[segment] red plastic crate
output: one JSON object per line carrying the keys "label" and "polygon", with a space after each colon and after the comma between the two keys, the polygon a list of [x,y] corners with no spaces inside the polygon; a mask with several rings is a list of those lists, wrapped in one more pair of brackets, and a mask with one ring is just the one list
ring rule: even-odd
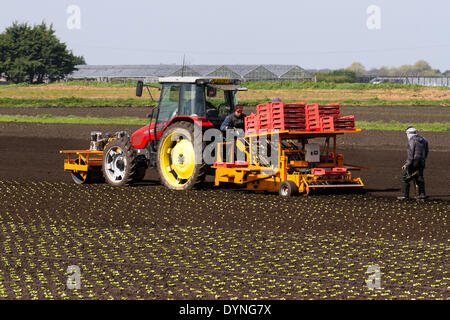
{"label": "red plastic crate", "polygon": [[316,103],[312,103],[314,104],[308,104],[306,107],[306,127],[307,131],[320,131],[320,120],[318,104]]}
{"label": "red plastic crate", "polygon": [[326,172],[327,171],[323,168],[312,168],[311,170],[311,174],[316,175],[324,175]]}
{"label": "red plastic crate", "polygon": [[332,116],[327,116],[325,117],[320,117],[321,132],[322,131],[334,131],[334,117]]}
{"label": "red plastic crate", "polygon": [[319,105],[319,114],[322,116],[331,116],[335,117],[335,118],[340,116],[340,104],[338,103],[329,103],[331,104],[323,105]]}
{"label": "red plastic crate", "polygon": [[292,129],[293,130],[305,130],[306,126],[305,104],[303,103],[284,104],[283,102],[274,102],[270,103],[257,105],[257,113],[258,125],[257,130],[261,131],[282,130]]}
{"label": "red plastic crate", "polygon": [[246,134],[253,134],[257,133],[258,122],[257,115],[253,113],[249,114],[251,115],[245,117],[244,119],[245,125],[245,130]]}
{"label": "red plastic crate", "polygon": [[268,112],[271,108],[271,103],[265,103],[257,105],[256,110],[257,110],[257,114],[261,113],[262,112]]}
{"label": "red plastic crate", "polygon": [[340,131],[344,130],[355,129],[355,120],[354,116],[346,116],[342,117],[336,118],[334,120],[334,125],[335,131]]}

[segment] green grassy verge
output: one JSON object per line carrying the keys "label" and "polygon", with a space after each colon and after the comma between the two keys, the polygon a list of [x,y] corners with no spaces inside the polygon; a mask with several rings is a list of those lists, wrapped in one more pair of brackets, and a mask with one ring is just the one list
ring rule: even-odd
{"label": "green grassy verge", "polygon": [[412,126],[420,131],[435,132],[450,132],[450,123],[441,123],[437,122],[429,123],[426,122],[422,123],[405,123],[394,121],[388,122],[378,121],[374,122],[364,121],[356,121],[356,127],[358,128],[372,130],[402,131],[404,131],[407,127]]}
{"label": "green grassy verge", "polygon": [[[418,99],[402,100],[383,100],[375,98],[366,100],[360,99],[320,100],[309,100],[304,102],[310,103],[314,103],[325,104],[329,103],[340,102],[344,106],[358,106],[356,105],[365,106],[383,106],[387,105],[400,106],[450,106],[450,99],[436,100],[422,100]],[[263,103],[270,102],[272,99],[263,99],[259,100],[247,100],[239,101],[239,104],[245,106],[254,106],[258,104]],[[286,100],[283,102],[288,103],[302,101],[301,99],[293,101]]]}
{"label": "green grassy verge", "polygon": [[[93,117],[65,116],[57,116],[46,114],[33,116],[23,115],[0,115],[0,122],[15,122],[38,123],[49,123],[72,124],[106,124],[141,125],[147,124],[149,120],[144,118],[130,117],[103,118]],[[420,131],[445,132],[450,132],[450,123],[441,123],[437,122],[431,123],[403,123],[394,121],[388,122],[378,121],[374,122],[362,121],[356,121],[357,128],[373,130],[387,130],[402,131],[409,126],[413,126]]]}
{"label": "green grassy verge", "polygon": [[[158,103],[147,98],[137,99],[94,99],[69,97],[71,98],[43,99],[31,99],[9,98],[0,98],[0,107],[131,107],[154,106]],[[365,106],[378,106],[382,105],[407,106],[450,106],[450,99],[438,100],[400,100],[396,101],[375,99],[364,100],[351,99],[335,100],[327,100],[305,101],[308,103],[316,102],[321,104],[325,104],[339,101],[344,106],[358,105]],[[245,106],[256,106],[257,104],[269,102],[272,99],[262,99],[258,100],[240,100],[238,104]],[[283,101],[286,103],[293,102],[297,102],[298,100],[292,101]]]}
{"label": "green grassy verge", "polygon": [[0,98],[0,107],[92,107],[115,106],[119,107],[122,106],[145,106],[156,105],[156,102],[153,102],[148,99],[96,99],[82,98],[70,97],[68,98],[44,99],[31,99],[9,98]]}
{"label": "green grassy verge", "polygon": [[[360,83],[344,83],[322,82],[310,82],[308,81],[304,82],[284,81],[262,82],[254,81],[256,82],[248,82],[242,83],[242,86],[246,87],[253,90],[260,89],[272,90],[277,89],[335,89],[358,90],[381,89],[401,89],[416,90],[426,88],[431,88],[423,85],[402,84],[384,83],[380,84]],[[432,87],[444,90],[450,90],[450,87]]]}
{"label": "green grassy verge", "polygon": [[149,120],[144,118],[130,117],[103,118],[93,117],[67,116],[57,116],[46,114],[42,114],[34,116],[22,115],[0,115],[0,122],[15,122],[38,123],[47,123],[70,124],[113,124],[136,125],[144,125],[149,123]]}
{"label": "green grassy verge", "polygon": [[[94,99],[69,97],[71,98],[43,99],[31,99],[9,98],[0,98],[0,107],[112,107],[129,107],[152,106],[156,105],[158,103],[147,98],[137,99]],[[370,106],[385,105],[408,106],[450,106],[450,99],[438,100],[401,100],[397,101],[375,99],[366,100],[348,99],[338,100],[342,105],[357,105]],[[270,102],[270,99],[261,99],[259,100],[243,100],[239,101],[239,105],[250,106],[254,106],[261,103]],[[305,101],[309,103],[317,102],[321,104],[336,102],[337,100],[318,100],[316,101]],[[284,101],[287,102],[297,102],[295,101]]]}
{"label": "green grassy verge", "polygon": [[[136,87],[136,81],[130,80],[126,82],[106,82],[90,81],[74,80],[60,83],[69,86],[84,86],[104,88],[129,88]],[[1,86],[5,88],[26,87],[44,87],[49,85],[47,84],[37,84],[21,83],[16,84],[12,84]]]}

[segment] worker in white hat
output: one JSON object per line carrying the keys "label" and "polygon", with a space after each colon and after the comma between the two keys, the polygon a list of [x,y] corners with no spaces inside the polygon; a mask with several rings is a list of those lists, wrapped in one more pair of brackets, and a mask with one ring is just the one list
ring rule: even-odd
{"label": "worker in white hat", "polygon": [[423,175],[423,171],[425,167],[425,162],[428,155],[428,141],[421,135],[417,133],[417,130],[413,127],[408,127],[406,130],[406,134],[408,139],[407,158],[406,162],[402,168],[402,195],[396,198],[400,200],[405,200],[409,198],[410,182],[413,181],[418,188],[419,194],[417,199],[426,199],[424,178]]}

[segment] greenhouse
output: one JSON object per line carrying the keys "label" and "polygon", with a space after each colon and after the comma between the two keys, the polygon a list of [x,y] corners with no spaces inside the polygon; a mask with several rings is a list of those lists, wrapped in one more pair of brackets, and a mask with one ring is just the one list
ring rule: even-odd
{"label": "greenhouse", "polygon": [[193,76],[238,78],[244,81],[279,81],[283,80],[298,81],[313,80],[314,76],[302,68],[296,65],[187,65],[183,66],[177,65],[167,65],[162,64],[158,65],[82,65],[76,66],[77,70],[67,77],[68,80],[90,80],[106,82],[115,81],[140,80],[147,82],[157,82],[159,77],[176,76]]}

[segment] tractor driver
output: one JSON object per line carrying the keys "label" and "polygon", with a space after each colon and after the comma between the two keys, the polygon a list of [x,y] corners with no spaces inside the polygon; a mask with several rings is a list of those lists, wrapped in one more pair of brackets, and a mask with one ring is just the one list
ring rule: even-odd
{"label": "tractor driver", "polygon": [[221,131],[225,131],[228,129],[239,129],[244,130],[245,124],[244,120],[246,115],[243,112],[243,107],[241,106],[236,106],[233,113],[227,116],[224,120],[220,128]]}
{"label": "tractor driver", "polygon": [[[244,136],[245,120],[246,115],[243,112],[243,106],[236,106],[233,113],[227,116],[220,127],[220,130],[225,133],[227,140],[232,140],[234,145],[234,153],[237,157],[238,160],[244,160],[244,157],[241,151],[237,155],[236,139]],[[234,138],[230,139],[229,135],[232,135]]]}

